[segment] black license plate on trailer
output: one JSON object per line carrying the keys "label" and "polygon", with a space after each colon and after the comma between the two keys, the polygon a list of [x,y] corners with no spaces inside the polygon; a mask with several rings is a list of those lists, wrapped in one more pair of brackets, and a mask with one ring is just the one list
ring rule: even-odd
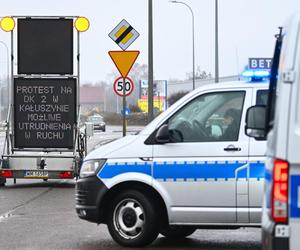
{"label": "black license plate on trailer", "polygon": [[49,174],[48,176],[48,171],[42,170],[28,170],[24,172],[24,178],[48,178]]}

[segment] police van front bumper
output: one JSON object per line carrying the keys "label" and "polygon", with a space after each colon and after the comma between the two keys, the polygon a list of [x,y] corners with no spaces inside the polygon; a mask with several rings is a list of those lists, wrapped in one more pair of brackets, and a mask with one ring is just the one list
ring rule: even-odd
{"label": "police van front bumper", "polygon": [[88,177],[77,180],[76,185],[76,191],[75,195],[76,197],[76,211],[78,215],[81,219],[87,220],[91,222],[99,223],[103,222],[104,218],[102,218],[100,209],[99,205],[104,196],[108,190],[101,180],[95,176]]}

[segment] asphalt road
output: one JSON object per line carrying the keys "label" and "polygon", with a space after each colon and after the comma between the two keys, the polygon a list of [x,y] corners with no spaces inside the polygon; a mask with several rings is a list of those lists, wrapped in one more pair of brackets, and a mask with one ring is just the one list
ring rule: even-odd
{"label": "asphalt road", "polygon": [[[13,184],[12,180],[9,180],[6,186],[0,189],[0,249],[52,249],[79,249],[90,250],[103,249],[107,250],[112,249],[122,249],[111,238],[105,225],[97,225],[82,220],[78,218],[75,211],[74,188],[74,181],[51,181],[45,182],[38,180],[17,180],[17,184]],[[151,245],[146,249],[182,249],[219,250],[238,249],[257,250],[261,249],[260,242],[260,229],[250,228],[243,228],[236,230],[197,230],[193,235],[186,239],[182,240],[169,240],[161,236]],[[119,127],[110,127],[106,133],[97,132],[94,137],[90,139],[91,147],[105,141],[119,137],[122,133]]]}

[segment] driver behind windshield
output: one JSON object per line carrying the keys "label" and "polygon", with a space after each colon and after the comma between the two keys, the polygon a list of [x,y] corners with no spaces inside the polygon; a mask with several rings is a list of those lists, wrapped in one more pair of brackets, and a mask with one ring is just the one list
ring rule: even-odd
{"label": "driver behind windshield", "polygon": [[225,130],[222,136],[222,140],[230,141],[234,141],[238,140],[238,136],[239,124],[238,126],[239,121],[238,120],[239,114],[238,110],[234,109],[228,109],[225,113],[223,122]]}

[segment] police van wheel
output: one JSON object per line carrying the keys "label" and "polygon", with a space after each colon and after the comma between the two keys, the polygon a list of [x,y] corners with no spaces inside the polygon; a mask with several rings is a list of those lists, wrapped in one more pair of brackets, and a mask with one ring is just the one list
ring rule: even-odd
{"label": "police van wheel", "polygon": [[108,211],[108,218],[107,225],[110,233],[113,239],[119,244],[123,246],[130,247],[139,247],[144,246],[149,244],[157,238],[158,234],[158,221],[155,214],[155,208],[154,203],[146,196],[139,191],[135,190],[127,190],[118,195],[113,201]]}
{"label": "police van wheel", "polygon": [[160,231],[160,233],[164,236],[168,238],[175,238],[173,239],[183,238],[187,237],[193,234],[196,230],[195,228],[187,227],[179,227],[181,226],[175,227],[167,226],[166,228],[162,228]]}

